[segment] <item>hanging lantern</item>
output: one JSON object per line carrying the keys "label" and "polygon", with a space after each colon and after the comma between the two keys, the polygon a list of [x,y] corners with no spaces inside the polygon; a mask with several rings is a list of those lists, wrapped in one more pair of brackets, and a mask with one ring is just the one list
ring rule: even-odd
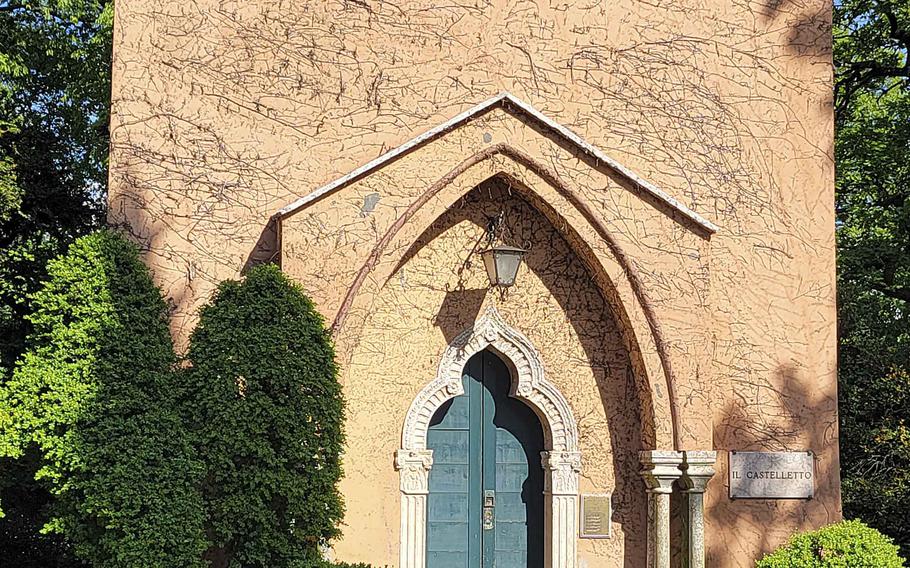
{"label": "hanging lantern", "polygon": [[488,276],[492,286],[508,287],[514,284],[520,264],[527,251],[520,248],[502,245],[497,245],[486,250],[481,253]]}

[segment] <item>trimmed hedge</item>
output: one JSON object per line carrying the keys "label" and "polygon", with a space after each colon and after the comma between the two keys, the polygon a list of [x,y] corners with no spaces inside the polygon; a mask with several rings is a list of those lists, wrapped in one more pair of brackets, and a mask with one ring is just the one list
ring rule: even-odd
{"label": "trimmed hedge", "polygon": [[898,556],[898,548],[888,537],[856,520],[833,524],[815,531],[795,535],[780,549],[758,561],[755,568],[904,568],[904,561]]}
{"label": "trimmed hedge", "polygon": [[113,232],[104,231],[78,239],[64,255],[48,264],[49,279],[32,299],[32,333],[28,338],[28,351],[0,393],[0,455],[18,458],[27,448],[38,448],[41,468],[36,476],[54,495],[53,519],[46,529],[62,532],[74,544],[76,555],[97,567],[199,567],[205,546],[202,505],[196,487],[201,470],[182,424],[173,384],[175,357],[167,325],[167,308],[134,246]]}
{"label": "trimmed hedge", "polygon": [[210,304],[202,310],[199,324],[191,337],[189,357],[193,365],[186,374],[190,396],[186,415],[192,426],[196,448],[206,467],[202,491],[207,513],[206,529],[213,545],[208,555],[218,566],[269,567],[323,566],[318,547],[336,536],[343,509],[337,483],[341,475],[343,405],[332,343],[320,315],[298,285],[289,281],[276,266],[264,265],[250,270],[243,282],[223,281]]}

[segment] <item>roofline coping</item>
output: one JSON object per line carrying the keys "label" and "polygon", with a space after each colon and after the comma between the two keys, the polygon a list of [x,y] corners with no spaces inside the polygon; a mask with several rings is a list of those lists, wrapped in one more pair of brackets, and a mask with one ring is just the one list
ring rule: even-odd
{"label": "roofline coping", "polygon": [[296,212],[310,203],[342,187],[403,154],[450,130],[493,107],[509,103],[555,132],[590,156],[603,163],[632,184],[675,210],[710,234],[716,233],[720,228],[658,187],[639,176],[561,124],[551,119],[529,104],[507,92],[502,92],[497,95],[482,102],[408,141],[310,193],[297,199],[277,212],[274,217],[282,219]]}

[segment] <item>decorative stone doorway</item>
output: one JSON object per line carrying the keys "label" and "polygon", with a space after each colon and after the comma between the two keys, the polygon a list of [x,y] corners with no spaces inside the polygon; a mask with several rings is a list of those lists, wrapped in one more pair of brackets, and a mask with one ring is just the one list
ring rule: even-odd
{"label": "decorative stone doorway", "polygon": [[427,522],[427,498],[429,491],[429,474],[433,466],[433,451],[427,446],[427,435],[433,417],[444,403],[464,393],[462,373],[471,357],[486,349],[497,355],[507,365],[511,379],[510,396],[519,399],[532,409],[543,425],[544,449],[540,460],[544,471],[544,565],[548,568],[575,568],[577,559],[578,481],[581,465],[576,422],[565,399],[546,378],[538,353],[525,336],[507,325],[492,308],[470,328],[457,337],[446,351],[439,366],[437,377],[420,392],[411,405],[406,418],[402,438],[402,447],[396,453],[395,464],[400,473],[401,517],[400,568],[426,568]]}
{"label": "decorative stone doorway", "polygon": [[491,350],[484,350],[472,356],[464,370],[464,394],[448,401],[434,415],[428,432],[427,446],[433,453],[433,466],[429,473],[427,505],[427,568],[544,568],[544,503],[541,453],[544,449],[542,426],[533,411],[520,400],[510,397],[511,375],[505,363]]}

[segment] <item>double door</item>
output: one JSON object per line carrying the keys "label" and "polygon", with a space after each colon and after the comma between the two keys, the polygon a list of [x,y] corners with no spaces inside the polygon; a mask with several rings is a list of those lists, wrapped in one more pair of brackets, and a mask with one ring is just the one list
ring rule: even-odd
{"label": "double door", "polygon": [[496,354],[485,350],[473,356],[466,366],[462,377],[465,393],[449,401],[438,410],[428,431],[427,446],[433,450],[433,466],[430,472],[427,512],[427,568],[542,568],[544,552],[543,474],[540,453],[543,449],[543,435],[540,423],[533,411],[519,400],[509,397],[510,373],[503,361]]}

